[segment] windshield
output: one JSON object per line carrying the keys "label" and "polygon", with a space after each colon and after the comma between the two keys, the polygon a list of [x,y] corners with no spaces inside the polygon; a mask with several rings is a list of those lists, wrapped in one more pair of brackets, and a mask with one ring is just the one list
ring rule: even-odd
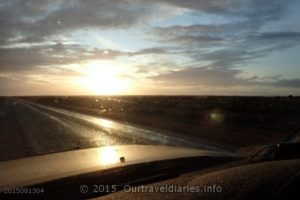
{"label": "windshield", "polygon": [[10,1],[0,0],[0,160],[4,161],[66,151],[116,145],[161,145],[202,149],[224,152],[235,152],[242,148],[275,144],[285,138],[300,125],[300,69],[299,64],[300,40],[299,1],[248,0],[242,1],[198,1],[194,0],[184,1],[157,0],[153,1],[129,0],[124,1],[80,0],[66,1],[62,0],[48,1],[14,0]]}

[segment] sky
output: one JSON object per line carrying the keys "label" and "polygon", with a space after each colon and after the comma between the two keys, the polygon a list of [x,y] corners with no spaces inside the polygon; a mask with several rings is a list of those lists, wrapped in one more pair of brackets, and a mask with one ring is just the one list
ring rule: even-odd
{"label": "sky", "polygon": [[300,1],[295,0],[167,0],[50,0],[0,0],[0,96],[31,95],[267,95],[300,95]]}

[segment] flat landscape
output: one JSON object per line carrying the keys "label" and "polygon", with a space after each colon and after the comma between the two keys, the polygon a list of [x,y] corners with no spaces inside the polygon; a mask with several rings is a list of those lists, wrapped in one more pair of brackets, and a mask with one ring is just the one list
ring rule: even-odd
{"label": "flat landscape", "polygon": [[180,146],[196,148],[212,149],[231,152],[243,147],[256,146],[277,143],[300,125],[300,97],[230,97],[208,96],[76,96],[69,97],[63,96],[42,97],[1,97],[0,102],[0,149],[1,153],[0,160],[7,160],[49,153],[78,149],[112,145],[135,144],[154,144]]}

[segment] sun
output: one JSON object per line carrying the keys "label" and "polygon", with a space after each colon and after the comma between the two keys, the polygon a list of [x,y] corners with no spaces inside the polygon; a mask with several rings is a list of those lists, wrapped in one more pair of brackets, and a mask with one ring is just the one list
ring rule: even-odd
{"label": "sun", "polygon": [[122,78],[120,74],[117,69],[115,69],[112,67],[108,67],[98,66],[96,67],[92,65],[82,78],[81,77],[79,81],[82,86],[88,90],[93,94],[98,95],[117,95],[126,93],[128,90],[130,85],[130,81],[126,78]]}

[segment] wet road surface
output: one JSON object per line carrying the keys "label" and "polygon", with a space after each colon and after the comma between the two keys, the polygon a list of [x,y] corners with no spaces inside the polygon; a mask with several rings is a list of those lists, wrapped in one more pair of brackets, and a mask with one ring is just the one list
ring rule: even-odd
{"label": "wet road surface", "polygon": [[73,112],[66,110],[50,107],[16,99],[6,99],[0,103],[0,161],[14,159],[36,155],[77,149],[97,147],[112,145],[141,144],[152,144],[163,145],[182,146],[194,148],[219,149],[212,144],[201,143],[186,139],[177,134],[172,135],[126,123]]}

